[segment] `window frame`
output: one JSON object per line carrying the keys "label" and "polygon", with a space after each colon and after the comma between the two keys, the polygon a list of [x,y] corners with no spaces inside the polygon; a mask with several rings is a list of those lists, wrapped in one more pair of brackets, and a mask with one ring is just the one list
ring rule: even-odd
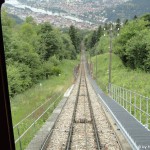
{"label": "window frame", "polygon": [[[12,122],[11,111],[9,95],[8,88],[8,84],[6,68],[5,55],[4,51],[3,36],[2,32],[1,15],[1,11],[0,13],[0,139],[1,137],[0,144],[0,149],[9,150],[15,150],[14,136]],[[0,3],[0,12],[1,10],[2,5],[5,1],[5,0],[1,0]]]}

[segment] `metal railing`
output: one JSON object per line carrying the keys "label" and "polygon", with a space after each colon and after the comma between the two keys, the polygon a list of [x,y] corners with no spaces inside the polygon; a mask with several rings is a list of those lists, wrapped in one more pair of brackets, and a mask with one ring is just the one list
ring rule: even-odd
{"label": "metal railing", "polygon": [[116,85],[110,84],[109,83],[109,87],[108,92],[110,97],[117,102],[122,106],[141,123],[149,130],[150,128],[150,98],[146,97],[142,95],[132,91]]}
{"label": "metal railing", "polygon": [[[14,128],[15,140],[16,149],[23,150],[29,143],[38,130],[41,126],[47,119],[53,110],[54,110],[62,96],[63,96],[63,92],[62,91],[58,94],[55,94],[49,99],[42,104],[26,117],[23,119],[12,128]],[[26,138],[25,136],[26,134]]]}

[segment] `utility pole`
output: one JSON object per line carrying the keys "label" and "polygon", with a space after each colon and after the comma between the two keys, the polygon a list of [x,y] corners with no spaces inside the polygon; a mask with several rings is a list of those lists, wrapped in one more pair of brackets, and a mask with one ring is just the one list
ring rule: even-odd
{"label": "utility pole", "polygon": [[90,74],[92,77],[92,73],[91,60],[91,54],[89,52],[90,60]]}
{"label": "utility pole", "polygon": [[[111,94],[110,90],[111,88],[111,79],[112,65],[112,39],[113,37],[112,32],[113,28],[111,23],[111,26],[109,30],[109,38],[110,36],[109,43],[109,69],[108,67],[109,71],[108,82],[108,93]],[[118,34],[116,35],[119,36],[119,32],[120,28],[117,28],[118,32],[117,30]],[[104,27],[104,31],[106,30]],[[106,36],[105,33],[104,34],[104,36]]]}
{"label": "utility pole", "polygon": [[109,57],[109,76],[108,87],[108,91],[110,95],[111,83],[111,73],[112,59],[112,26],[111,24],[110,33],[110,44]]}
{"label": "utility pole", "polygon": [[96,53],[96,82],[97,80],[97,51]]}

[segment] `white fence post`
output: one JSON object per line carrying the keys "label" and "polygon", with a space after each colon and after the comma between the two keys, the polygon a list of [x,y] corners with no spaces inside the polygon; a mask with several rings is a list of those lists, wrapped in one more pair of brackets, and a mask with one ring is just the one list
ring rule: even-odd
{"label": "white fence post", "polygon": [[142,116],[141,112],[142,113],[141,109],[142,111],[141,104],[141,99],[142,101],[141,96],[140,94],[140,122],[142,122],[142,118],[141,120]]}
{"label": "white fence post", "polygon": [[17,129],[19,140],[19,142],[20,150],[22,150],[22,145],[21,141],[19,128],[17,124]]}
{"label": "white fence post", "polygon": [[134,91],[134,115],[136,119],[136,93]]}
{"label": "white fence post", "polygon": [[146,101],[147,105],[147,111],[146,116],[147,128],[149,127],[149,113],[148,115],[149,110],[148,112],[149,106],[148,107],[149,103],[148,104],[149,101],[147,97],[146,99],[147,103]]}
{"label": "white fence post", "polygon": [[130,114],[131,114],[132,102],[132,94],[130,90]]}
{"label": "white fence post", "polygon": [[[149,129],[149,124],[150,119],[149,108],[150,102],[149,104],[150,98],[143,96],[134,92],[130,90],[128,90],[123,87],[117,86],[112,84],[110,85],[109,86],[109,93],[110,97],[111,97],[117,102],[121,105],[132,115],[139,120],[142,124],[146,126],[147,129]],[[142,119],[142,117],[144,114],[144,119]]]}

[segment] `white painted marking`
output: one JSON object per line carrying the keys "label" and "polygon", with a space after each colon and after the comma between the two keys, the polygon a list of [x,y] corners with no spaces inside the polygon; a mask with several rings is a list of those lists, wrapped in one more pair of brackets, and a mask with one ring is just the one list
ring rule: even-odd
{"label": "white painted marking", "polygon": [[74,88],[74,83],[70,88],[69,87],[65,93],[64,92],[64,97],[69,97],[73,88]]}
{"label": "white painted marking", "polygon": [[105,106],[109,111],[117,123],[120,128],[122,132],[125,136],[127,139],[127,140],[130,144],[133,149],[134,150],[139,150],[138,146],[136,144],[128,133],[125,129],[120,122],[116,117],[114,114],[111,110],[103,99],[99,93],[98,96],[101,100]]}

